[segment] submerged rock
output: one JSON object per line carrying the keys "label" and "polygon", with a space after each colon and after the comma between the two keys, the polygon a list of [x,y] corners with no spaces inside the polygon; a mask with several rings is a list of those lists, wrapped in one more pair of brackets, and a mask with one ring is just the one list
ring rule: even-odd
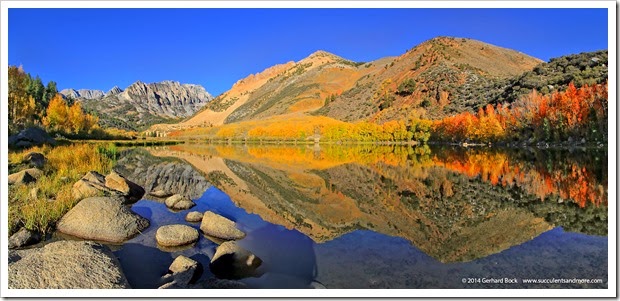
{"label": "submerged rock", "polygon": [[175,281],[171,281],[171,282],[166,283],[157,288],[160,289],[184,289],[187,288],[180,285],[176,282]]}
{"label": "submerged rock", "polygon": [[224,279],[210,278],[190,286],[189,289],[247,289],[247,285],[244,283],[239,281]]}
{"label": "submerged rock", "polygon": [[230,242],[225,242],[218,246],[210,264],[210,271],[219,278],[230,279],[238,279],[250,277],[257,277],[261,274],[257,272],[257,268],[262,264],[262,260],[247,250],[243,249],[234,241],[228,241]]}
{"label": "submerged rock", "polygon": [[185,210],[195,206],[195,203],[191,200],[190,199],[179,194],[175,194],[165,200],[165,203],[168,208],[176,210]]}
{"label": "submerged rock", "polygon": [[10,251],[8,270],[8,288],[13,289],[107,289],[130,288],[118,261],[108,247],[97,243],[86,241],[57,241],[40,248],[15,251]]}
{"label": "submerged rock", "polygon": [[189,222],[201,222],[203,218],[203,213],[197,211],[193,211],[191,212],[190,212],[186,215],[185,220]]}
{"label": "submerged rock", "polygon": [[160,198],[167,198],[173,195],[170,193],[160,189],[157,190],[149,192],[149,195],[154,196]]}
{"label": "submerged rock", "polygon": [[159,245],[167,247],[171,247],[187,245],[196,242],[199,238],[199,234],[197,230],[189,226],[177,224],[178,225],[169,225],[163,226],[158,229],[156,233],[156,240]]}
{"label": "submerged rock", "polygon": [[310,289],[327,289],[327,287],[323,284],[315,280],[311,282],[309,286]]}
{"label": "submerged rock", "polygon": [[38,243],[41,238],[39,233],[31,231],[23,227],[22,228],[10,237],[9,236],[8,245],[9,249],[21,248],[22,247]]}
{"label": "submerged rock", "polygon": [[217,214],[210,211],[204,213],[200,227],[202,232],[207,235],[226,240],[236,240],[241,239],[245,237],[245,233],[235,227],[235,222],[234,222],[222,216]]}
{"label": "submerged rock", "polygon": [[169,268],[169,272],[161,278],[164,280],[173,280],[159,287],[159,289],[186,288],[192,283],[199,278],[201,274],[203,269],[199,262],[185,256],[180,255],[173,261]]}
{"label": "submerged rock", "polygon": [[150,225],[148,220],[130,211],[127,207],[123,205],[123,199],[110,197],[91,197],[82,200],[63,217],[58,224],[57,228],[60,232],[87,239],[106,241],[116,243],[120,243],[136,235]]}

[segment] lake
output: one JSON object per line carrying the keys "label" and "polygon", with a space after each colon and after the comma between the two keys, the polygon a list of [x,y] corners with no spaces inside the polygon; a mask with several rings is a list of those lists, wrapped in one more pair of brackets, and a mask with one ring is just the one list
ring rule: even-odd
{"label": "lake", "polygon": [[[198,261],[207,267],[217,245],[204,236],[193,246],[166,251],[157,246],[154,236],[158,226],[177,223],[188,224],[198,229],[200,224],[184,222],[186,212],[211,210],[233,220],[248,235],[238,243],[262,259],[261,276],[241,279],[249,288],[468,288],[608,288],[608,255],[607,152],[600,149],[582,149],[560,150],[441,147],[354,145],[349,146],[327,145],[228,145],[182,144],[170,146],[135,148],[124,150],[115,169],[150,192],[159,189],[190,196],[198,205],[188,210],[176,212],[168,210],[161,200],[148,195],[132,206],[132,210],[150,220],[152,225],[138,236],[114,249],[133,288],[157,288],[173,259],[182,254]],[[214,277],[206,268],[201,278]],[[529,279],[540,279],[541,283],[526,283]]]}

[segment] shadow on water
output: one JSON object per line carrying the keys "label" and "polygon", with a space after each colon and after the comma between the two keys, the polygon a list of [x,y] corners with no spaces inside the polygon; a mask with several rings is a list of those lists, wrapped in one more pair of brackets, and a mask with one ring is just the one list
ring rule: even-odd
{"label": "shadow on water", "polygon": [[295,230],[290,230],[272,224],[268,224],[249,233],[246,239],[240,241],[240,245],[245,248],[250,250],[264,261],[260,269],[267,272],[259,279],[247,279],[246,281],[251,287],[272,288],[307,288],[317,275],[316,256],[314,250],[314,243],[310,238]]}
{"label": "shadow on water", "polygon": [[170,253],[164,252],[154,247],[151,247],[136,243],[125,243],[121,249],[115,252],[121,264],[123,270],[132,288],[145,289],[151,289],[159,287],[162,283],[159,278],[167,272],[169,266],[174,259]]}
{"label": "shadow on water", "polygon": [[[132,209],[133,212],[151,221],[153,216],[152,211],[150,208],[143,206],[133,206]],[[150,228],[152,226],[151,224]]]}

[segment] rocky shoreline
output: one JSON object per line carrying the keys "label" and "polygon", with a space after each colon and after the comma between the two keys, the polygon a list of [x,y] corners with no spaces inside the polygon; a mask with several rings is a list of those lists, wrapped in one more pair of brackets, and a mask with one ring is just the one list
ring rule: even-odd
{"label": "rocky shoreline", "polygon": [[[120,263],[109,246],[122,245],[151,226],[150,220],[134,212],[130,206],[148,194],[158,199],[162,199],[172,214],[184,214],[180,212],[196,205],[191,198],[182,194],[174,194],[159,187],[148,192],[141,186],[114,171],[105,176],[91,170],[73,184],[72,194],[79,202],[56,223],[56,230],[77,240],[41,241],[43,235],[23,227],[9,238],[9,288],[87,288],[108,289],[131,288]],[[245,237],[245,233],[239,229],[234,221],[210,211],[203,212],[193,211],[185,215],[186,224],[159,225],[155,236],[156,244],[161,249],[191,246],[201,239],[210,239],[218,245],[208,267],[203,267],[199,262],[182,255],[176,257],[165,274],[161,275],[161,289],[196,288],[246,288],[246,284],[236,280],[248,277],[257,277],[262,274],[256,271],[263,264],[261,259],[238,245],[235,241]],[[41,171],[34,167],[10,175],[11,185],[23,185],[37,180]],[[206,268],[215,276],[199,281]],[[27,156],[36,159],[44,164],[45,158],[41,153]]]}

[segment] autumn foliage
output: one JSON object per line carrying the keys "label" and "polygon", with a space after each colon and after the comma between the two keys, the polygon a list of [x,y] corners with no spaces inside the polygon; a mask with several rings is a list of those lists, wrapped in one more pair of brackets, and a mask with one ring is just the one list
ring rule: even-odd
{"label": "autumn foliage", "polygon": [[437,121],[433,125],[432,140],[449,141],[500,142],[521,141],[527,139],[532,139],[536,141],[561,142],[570,139],[584,138],[589,141],[604,142],[607,138],[608,98],[608,84],[588,86],[577,88],[571,83],[566,91],[554,93],[550,95],[542,95],[534,91],[511,105],[487,105],[484,109],[480,109],[477,114],[466,112]]}
{"label": "autumn foliage", "polygon": [[9,78],[8,84],[9,88],[8,94],[9,108],[8,116],[9,124],[9,130],[14,131],[24,127],[35,122],[36,118],[36,105],[34,97],[28,91],[28,87],[31,80],[31,77],[23,71],[22,67],[9,66],[8,72]]}
{"label": "autumn foliage", "polygon": [[50,101],[49,105],[46,111],[46,116],[43,120],[43,124],[50,130],[67,134],[73,134],[90,133],[94,129],[97,124],[98,120],[95,116],[84,113],[79,102],[75,102],[73,105],[69,106],[65,101],[60,94],[56,94]]}
{"label": "autumn foliage", "polygon": [[429,140],[432,121],[417,119],[391,121],[381,124],[365,122],[348,123],[321,116],[302,116],[304,117],[277,118],[255,121],[250,121],[228,124],[213,128],[199,128],[173,132],[168,136],[175,137],[190,137],[203,136],[209,139],[234,140],[245,140],[261,142],[270,141],[313,141],[318,140],[324,142],[372,142],[385,141],[396,142],[415,141],[423,143]]}
{"label": "autumn foliage", "polygon": [[475,113],[465,112],[436,121],[414,118],[388,121],[382,124],[366,121],[348,123],[321,116],[297,116],[293,117],[279,116],[264,120],[245,121],[212,128],[198,128],[174,132],[169,136],[178,137],[202,137],[208,139],[256,141],[258,142],[277,141],[366,142],[406,142],[415,141],[419,143],[430,141],[495,143],[526,142],[561,142],[584,139],[590,142],[605,143],[607,139],[607,121],[608,115],[607,84],[590,86],[585,85],[579,89],[571,83],[566,90],[543,96],[534,90],[530,94],[511,104],[486,105]]}

